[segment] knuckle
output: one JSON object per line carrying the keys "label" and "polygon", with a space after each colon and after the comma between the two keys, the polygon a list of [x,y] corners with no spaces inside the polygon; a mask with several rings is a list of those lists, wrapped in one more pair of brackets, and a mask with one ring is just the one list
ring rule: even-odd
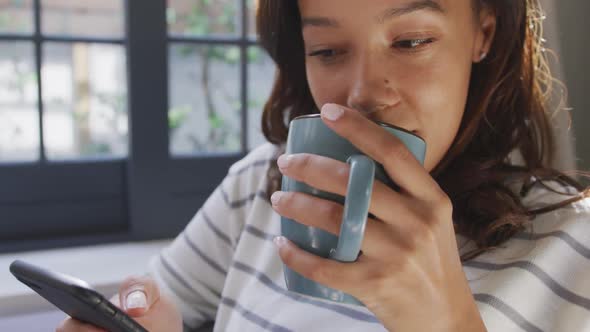
{"label": "knuckle", "polygon": [[125,278],[120,287],[120,291],[123,291],[131,287],[139,284],[143,284],[143,281],[141,277],[137,276],[130,276]]}
{"label": "knuckle", "polygon": [[453,212],[453,207],[452,202],[449,197],[443,194],[439,194],[432,204],[433,208],[431,213],[434,214],[433,220],[437,220],[452,216]]}
{"label": "knuckle", "polygon": [[301,155],[299,159],[299,165],[304,175],[307,174],[312,166],[312,155],[310,154],[305,154],[305,153]]}
{"label": "knuckle", "polygon": [[339,167],[335,170],[336,177],[340,180],[344,181],[345,184],[348,180],[350,171],[350,166],[346,165]]}
{"label": "knuckle", "polygon": [[159,297],[159,289],[155,281],[149,276],[145,275],[146,276],[130,276],[125,279],[120,286],[119,291],[119,296],[125,296],[132,291],[136,290],[140,290],[146,293],[149,298],[155,298]]}
{"label": "knuckle", "polygon": [[313,163],[312,159],[313,159],[312,155],[305,153],[300,157],[299,164],[299,169],[298,174],[299,172],[302,181],[306,183],[308,183],[313,180],[313,177],[314,173],[312,167],[313,169]]}
{"label": "knuckle", "polygon": [[335,190],[344,193],[346,192],[349,180],[350,172],[350,166],[347,164],[343,164],[342,166],[336,167],[333,173],[332,173],[334,177]]}
{"label": "knuckle", "polygon": [[415,217],[414,222],[408,223],[405,237],[406,239],[404,249],[409,251],[407,252],[415,252],[419,250],[423,247],[425,243],[430,243],[436,241],[435,227],[434,223],[436,223],[433,218],[431,212],[426,211],[421,214],[419,214]]}
{"label": "knuckle", "polygon": [[343,212],[342,209],[343,209],[341,205],[334,203],[323,204],[324,213],[325,213],[327,219],[334,222],[338,222],[341,221]]}
{"label": "knuckle", "polygon": [[293,266],[294,260],[294,256],[291,250],[281,250],[280,253],[282,260],[287,266]]}
{"label": "knuckle", "polygon": [[425,224],[419,224],[421,225],[417,227],[417,231],[413,234],[415,234],[413,238],[413,243],[414,250],[416,250],[426,243],[432,243],[436,241],[436,235],[432,228],[429,225]]}
{"label": "knuckle", "polygon": [[421,236],[420,236],[418,231],[413,231],[410,236],[407,236],[403,244],[402,249],[403,250],[407,253],[411,253],[416,252],[420,245],[421,240]]}
{"label": "knuckle", "polygon": [[280,200],[279,203],[282,206],[288,207],[295,203],[297,203],[297,200],[295,196],[295,192],[288,191],[284,191],[286,192],[283,192]]}

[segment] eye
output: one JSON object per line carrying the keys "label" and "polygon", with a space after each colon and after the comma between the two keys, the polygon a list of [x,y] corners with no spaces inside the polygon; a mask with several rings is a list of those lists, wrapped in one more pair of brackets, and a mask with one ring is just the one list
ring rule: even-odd
{"label": "eye", "polygon": [[320,59],[322,61],[327,62],[333,60],[339,55],[342,53],[337,51],[333,49],[320,49],[322,50],[318,50],[307,53],[309,57],[316,57]]}
{"label": "eye", "polygon": [[402,40],[394,42],[392,46],[403,51],[416,51],[434,42],[436,40],[433,38],[423,38],[419,39],[412,39]]}

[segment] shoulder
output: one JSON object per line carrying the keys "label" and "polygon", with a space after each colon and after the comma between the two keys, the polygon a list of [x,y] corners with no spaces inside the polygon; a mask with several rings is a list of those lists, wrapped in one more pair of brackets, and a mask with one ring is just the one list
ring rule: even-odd
{"label": "shoulder", "polygon": [[577,251],[582,250],[589,259],[590,250],[590,197],[583,198],[583,194],[573,187],[561,185],[553,180],[542,184],[535,185],[523,199],[523,203],[528,209],[538,211],[533,216],[526,230],[515,236],[516,240],[550,241],[556,241],[561,244],[569,244]]}
{"label": "shoulder", "polygon": [[241,175],[249,171],[255,171],[266,170],[270,165],[270,163],[278,157],[279,147],[270,143],[265,143],[250,151],[249,153],[230,167],[228,174],[229,176]]}
{"label": "shoulder", "polygon": [[[575,188],[563,186],[556,182],[545,182],[544,186],[539,184],[531,188],[527,194],[521,198],[524,206],[529,210],[538,210],[539,212],[534,215],[522,231],[514,235],[506,242],[483,254],[481,258],[485,260],[506,262],[521,259],[531,254],[529,250],[537,251],[533,256],[539,255],[541,250],[545,254],[558,250],[564,257],[581,250],[584,257],[590,258],[590,196],[567,204],[567,201],[579,197],[580,193]],[[472,241],[464,240],[466,244],[464,250],[473,249],[474,245]],[[570,250],[564,250],[563,245],[571,246]]]}
{"label": "shoulder", "polygon": [[[562,184],[554,180],[549,181],[537,182],[522,199],[523,204],[530,209],[535,209],[552,204],[556,204],[575,197],[582,194],[577,189],[572,186]],[[587,205],[588,203],[584,200],[579,200],[572,204],[572,206],[580,205]]]}
{"label": "shoulder", "polygon": [[[550,206],[554,206],[560,204],[563,206],[538,214],[533,222],[535,227],[539,227],[545,231],[550,231],[551,229],[560,228],[570,223],[578,223],[590,229],[590,197],[582,198],[582,193],[573,187],[562,185],[555,181],[549,181],[542,184],[537,184],[523,200],[523,204],[529,209],[534,210]],[[566,203],[571,200],[575,200],[572,203]]]}
{"label": "shoulder", "polygon": [[266,184],[267,174],[270,167],[276,160],[280,151],[279,147],[270,143],[264,143],[251,151],[240,160],[236,162],[230,167],[227,175],[222,184],[222,188],[227,192],[240,196],[250,196],[259,194],[263,194],[266,188]]}

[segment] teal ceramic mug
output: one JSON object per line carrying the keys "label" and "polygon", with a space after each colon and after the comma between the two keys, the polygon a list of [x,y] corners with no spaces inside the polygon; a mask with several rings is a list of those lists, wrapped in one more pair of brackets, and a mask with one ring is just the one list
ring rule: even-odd
{"label": "teal ceramic mug", "polygon": [[[349,163],[351,167],[346,197],[320,191],[305,184],[283,176],[282,181],[282,191],[301,192],[344,204],[344,212],[340,234],[336,236],[320,229],[301,224],[289,218],[281,217],[281,234],[301,248],[315,255],[344,262],[353,262],[358,258],[366,224],[374,179],[378,180],[395,189],[397,188],[380,165],[361,152],[347,140],[339,136],[324,124],[319,114],[296,117],[290,124],[286,148],[286,154],[308,153],[319,155]],[[356,298],[342,291],[328,287],[306,278],[285,266],[284,272],[287,288],[291,291],[336,302],[363,305]],[[426,146],[425,141],[409,131],[383,123],[378,124],[402,141],[422,165],[424,161]]]}

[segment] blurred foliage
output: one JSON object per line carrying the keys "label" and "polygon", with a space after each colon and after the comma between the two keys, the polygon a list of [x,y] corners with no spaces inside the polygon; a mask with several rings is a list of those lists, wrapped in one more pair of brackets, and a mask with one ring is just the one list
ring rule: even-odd
{"label": "blurred foliage", "polygon": [[[184,45],[178,48],[179,55],[186,57],[197,55],[201,63],[201,77],[193,79],[199,79],[204,92],[209,132],[204,143],[189,133],[189,140],[193,142],[193,148],[197,150],[215,150],[219,148],[227,148],[228,139],[232,132],[225,120],[218,111],[211,94],[213,81],[210,74],[211,66],[214,62],[220,62],[230,65],[237,65],[240,61],[240,49],[236,47],[210,46]],[[169,26],[179,25],[184,27],[183,34],[205,36],[233,33],[237,30],[237,19],[238,9],[236,0],[200,0],[192,3],[190,11],[184,14],[178,13],[174,7],[169,7],[167,11],[167,18]],[[168,124],[172,134],[186,121],[192,110],[191,105],[173,106],[168,113]],[[236,110],[240,110],[239,105]]]}
{"label": "blurred foliage", "polygon": [[[22,10],[31,11],[32,9],[26,1],[22,0],[13,0],[6,2],[0,6],[0,30],[20,31],[26,30],[26,23],[16,20],[13,12],[6,10],[9,9],[17,9]],[[31,16],[32,19],[32,13]]]}
{"label": "blurred foliage", "polygon": [[[190,59],[195,59],[195,66],[200,66],[199,75],[190,76],[196,86],[200,86],[204,94],[204,109],[197,109],[193,103],[184,104],[180,106],[173,105],[168,112],[168,125],[172,136],[176,133],[191,142],[193,151],[212,151],[230,149],[234,146],[239,147],[240,120],[241,114],[241,100],[233,93],[226,93],[215,89],[224,89],[223,84],[219,85],[219,78],[210,72],[215,65],[239,66],[241,59],[240,47],[225,45],[198,45],[186,43],[174,47],[178,56]],[[166,14],[168,23],[171,30],[182,35],[207,37],[212,38],[229,34],[234,35],[240,35],[240,0],[200,0],[191,2],[191,8],[180,9],[180,4],[177,0],[177,5],[169,1],[169,7]],[[177,130],[192,119],[191,112],[206,113],[208,135],[197,137],[196,133]],[[251,63],[257,63],[263,59],[262,50],[258,47],[248,47],[244,61]],[[218,112],[217,99],[212,96],[212,91],[218,91],[223,99],[231,105],[232,121],[228,118],[228,112]],[[249,99],[248,107],[262,108],[263,101]],[[221,79],[239,80],[239,71],[235,70],[236,77],[226,78]],[[254,7],[254,0],[247,0],[250,9]]]}
{"label": "blurred foliage", "polygon": [[177,26],[183,28],[182,34],[189,35],[199,35],[203,36],[230,33],[235,33],[237,29],[238,5],[238,0],[200,0],[196,1],[192,1],[192,7],[187,13],[179,13],[174,6],[168,7],[166,15],[169,26]]}
{"label": "blurred foliage", "polygon": [[92,142],[89,144],[87,144],[81,147],[80,154],[80,155],[85,156],[92,156],[109,155],[113,152],[110,144],[109,143],[101,142]]}
{"label": "blurred foliage", "polygon": [[4,29],[4,28],[9,26],[9,17],[8,13],[6,13],[0,12],[0,29]]}
{"label": "blurred foliage", "polygon": [[169,129],[173,131],[179,128],[183,122],[184,122],[188,115],[191,111],[191,105],[182,105],[175,107],[171,108],[168,113],[168,125]]}

